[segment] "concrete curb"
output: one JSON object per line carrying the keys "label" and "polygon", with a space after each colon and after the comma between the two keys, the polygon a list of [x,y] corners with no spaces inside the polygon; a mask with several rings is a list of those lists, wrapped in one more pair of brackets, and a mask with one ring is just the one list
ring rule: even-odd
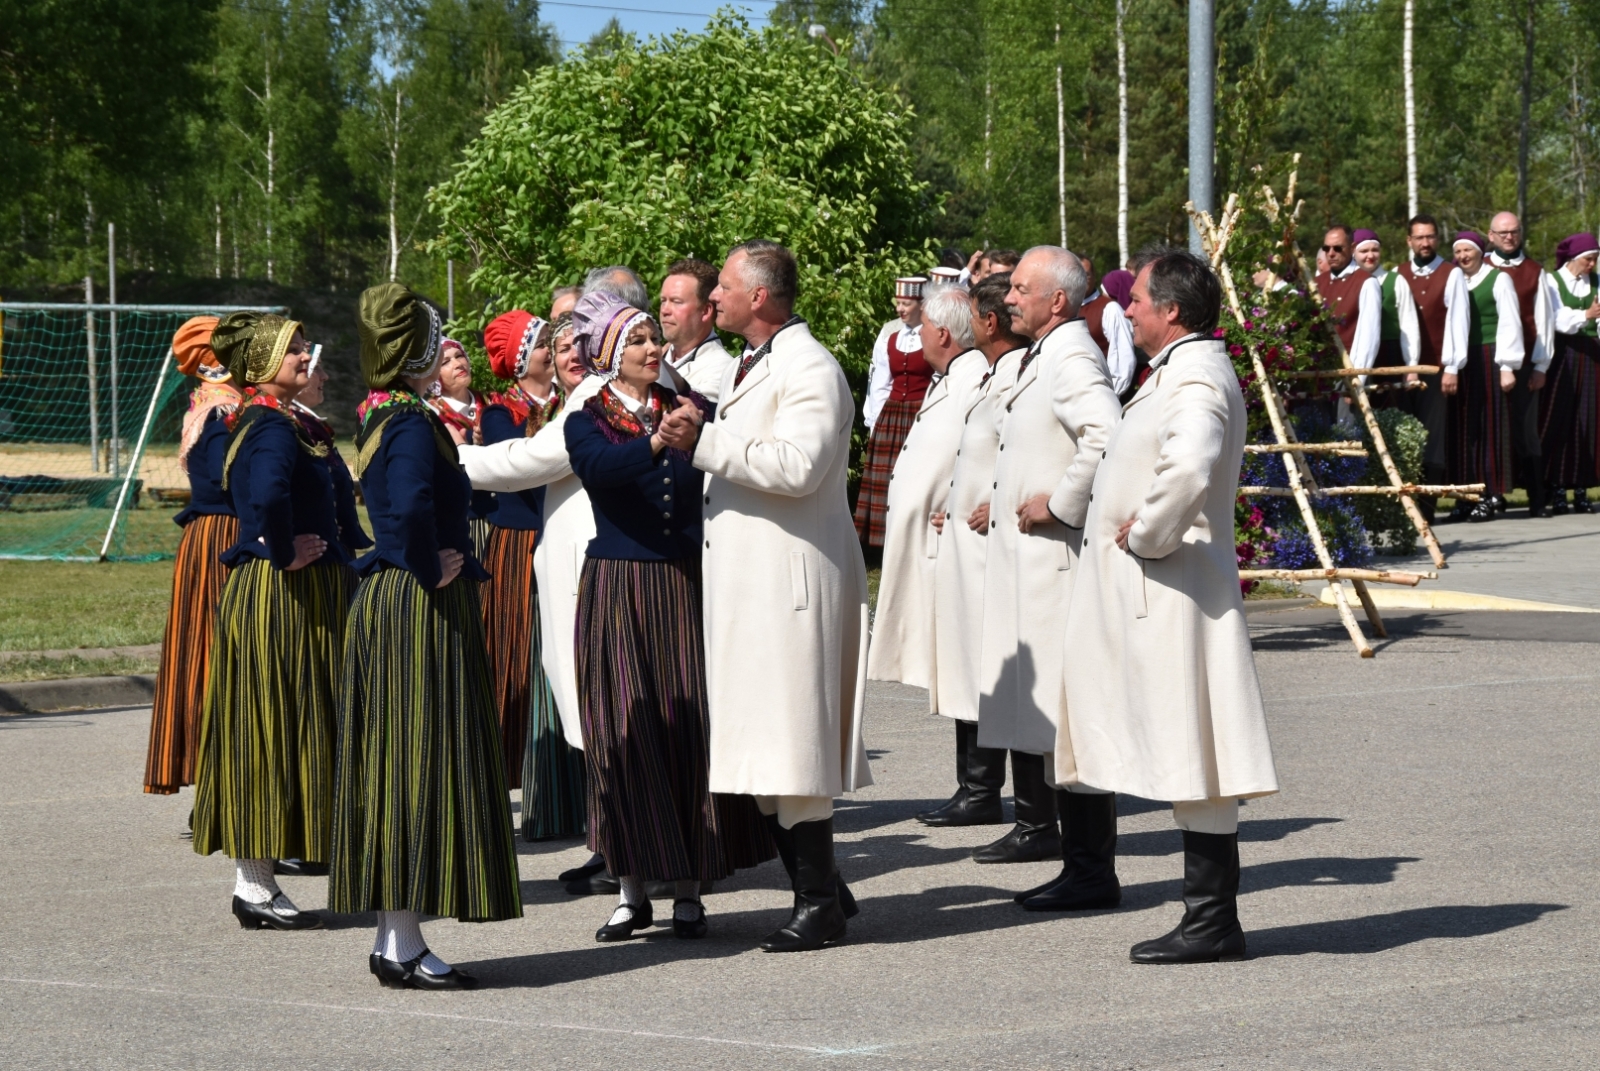
{"label": "concrete curb", "polygon": [[131,675],[126,676],[92,677],[0,684],[0,716],[54,712],[70,710],[146,706],[153,700],[155,675]]}
{"label": "concrete curb", "polygon": [[[1393,588],[1373,583],[1367,588],[1377,608],[1503,611],[1525,611],[1571,613],[1600,613],[1599,609],[1448,590],[1432,590],[1424,588]],[[1325,586],[1319,594],[1317,601],[1324,605],[1334,605],[1331,588]],[[1354,605],[1353,592],[1349,595]]]}

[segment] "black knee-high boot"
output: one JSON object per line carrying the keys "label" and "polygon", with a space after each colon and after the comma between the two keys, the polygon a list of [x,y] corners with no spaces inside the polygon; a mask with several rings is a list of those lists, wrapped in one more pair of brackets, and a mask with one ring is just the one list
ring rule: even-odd
{"label": "black knee-high boot", "polygon": [[1115,857],[1117,830],[1116,799],[1114,794],[1073,793],[1063,790],[1057,792],[1057,803],[1061,813],[1063,871],[1055,881],[1018,899],[1026,909],[1036,911],[1072,911],[1109,909],[1120,905],[1120,884],[1115,871]]}
{"label": "black knee-high boot", "polygon": [[939,808],[917,814],[917,820],[932,826],[958,826],[1000,824],[1004,819],[1001,794],[1005,778],[1006,750],[979,747],[977,741],[978,727],[976,723],[956,720],[956,748],[958,789],[953,797]]}
{"label": "black knee-high boot", "polygon": [[[783,828],[775,814],[762,816],[777,847],[780,858],[793,886],[796,876],[796,860],[794,840],[792,831]],[[859,913],[859,906],[851,891],[837,871],[835,877],[841,907],[847,919],[856,917]]]}
{"label": "black knee-high boot", "polygon": [[975,850],[972,856],[975,862],[989,864],[1033,862],[1054,858],[1062,849],[1057,821],[1056,793],[1046,781],[1043,756],[1013,751],[1011,757],[1016,826],[1001,839]]}
{"label": "black knee-high boot", "polygon": [[846,917],[841,902],[840,883],[833,852],[833,819],[829,818],[798,823],[787,832],[793,849],[794,862],[793,875],[794,907],[790,920],[761,943],[762,950],[769,952],[789,952],[814,950],[842,939],[846,932]]}
{"label": "black knee-high boot", "polygon": [[1189,963],[1240,960],[1246,957],[1246,941],[1236,913],[1240,872],[1237,834],[1206,834],[1185,830],[1184,916],[1177,928],[1161,938],[1136,944],[1129,952],[1134,963]]}

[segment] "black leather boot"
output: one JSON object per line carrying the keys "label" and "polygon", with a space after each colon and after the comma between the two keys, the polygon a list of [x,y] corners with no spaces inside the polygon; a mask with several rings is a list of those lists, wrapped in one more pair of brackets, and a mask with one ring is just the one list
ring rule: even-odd
{"label": "black leather boot", "polygon": [[1237,899],[1240,875],[1237,834],[1208,834],[1185,831],[1184,917],[1175,930],[1161,938],[1136,944],[1129,952],[1132,963],[1190,963],[1243,960],[1246,956],[1246,941],[1237,916]]}
{"label": "black leather boot", "polygon": [[1011,761],[1016,825],[1002,839],[974,850],[972,857],[976,863],[989,864],[1037,862],[1055,858],[1061,850],[1055,793],[1046,781],[1043,756],[1011,751]]}
{"label": "black leather boot", "polygon": [[[782,862],[793,886],[796,876],[796,862],[793,832],[782,828],[776,815],[767,815],[763,818],[776,845]],[[846,918],[855,918],[859,913],[859,907],[855,898],[842,878],[836,871],[835,879],[841,908]]]}
{"label": "black leather boot", "polygon": [[1569,512],[1569,506],[1566,494],[1566,489],[1560,486],[1554,486],[1548,490],[1548,504],[1552,515],[1563,515]]}
{"label": "black leather boot", "polygon": [[1595,511],[1595,507],[1590,503],[1587,494],[1587,488],[1575,488],[1573,494],[1573,503],[1572,508],[1575,513],[1591,513]]}
{"label": "black leather boot", "polygon": [[1523,482],[1527,491],[1530,518],[1549,517],[1549,512],[1542,477],[1542,459],[1538,457],[1525,458],[1522,466],[1524,475]]}
{"label": "black leather boot", "polygon": [[833,819],[800,822],[788,831],[794,850],[794,908],[790,920],[761,943],[762,950],[769,952],[789,952],[817,950],[846,936],[846,919],[840,900],[838,875],[833,853]]}
{"label": "black leather boot", "polygon": [[1006,750],[982,748],[977,745],[977,723],[956,720],[958,788],[955,795],[940,808],[916,814],[918,820],[930,826],[959,826],[1001,824],[1004,820],[1001,791],[1004,786]]}
{"label": "black leather boot", "polygon": [[1024,908],[1033,911],[1074,911],[1109,909],[1120,905],[1120,884],[1115,872],[1115,858],[1117,829],[1116,798],[1114,794],[1071,793],[1063,790],[1057,792],[1057,805],[1061,812],[1063,873],[1056,881],[1020,900]]}

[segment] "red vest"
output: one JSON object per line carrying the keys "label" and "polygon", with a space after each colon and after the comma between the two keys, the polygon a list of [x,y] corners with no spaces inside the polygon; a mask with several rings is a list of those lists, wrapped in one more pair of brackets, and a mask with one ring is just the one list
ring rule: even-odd
{"label": "red vest", "polygon": [[896,344],[897,331],[889,337],[887,344],[889,365],[892,376],[891,401],[922,400],[931,384],[934,369],[925,360],[921,348],[908,353],[901,351]]}
{"label": "red vest", "polygon": [[1335,328],[1347,352],[1353,347],[1359,316],[1359,293],[1370,275],[1359,269],[1342,279],[1336,279],[1328,272],[1318,273],[1314,279],[1322,301],[1331,313]]}
{"label": "red vest", "polygon": [[1524,342],[1524,360],[1530,359],[1535,341],[1534,317],[1536,296],[1543,276],[1542,265],[1525,256],[1521,263],[1515,266],[1495,266],[1510,277],[1517,295]]}
{"label": "red vest", "polygon": [[1109,345],[1103,329],[1104,317],[1104,308],[1114,300],[1102,292],[1081,307],[1080,314],[1084,319],[1091,335],[1103,355],[1109,358]]}
{"label": "red vest", "polygon": [[1419,276],[1414,273],[1412,260],[1408,259],[1398,268],[1410,286],[1417,310],[1418,324],[1422,350],[1418,364],[1440,365],[1447,314],[1444,298],[1446,283],[1451,273],[1458,270],[1454,263],[1446,260],[1428,276]]}

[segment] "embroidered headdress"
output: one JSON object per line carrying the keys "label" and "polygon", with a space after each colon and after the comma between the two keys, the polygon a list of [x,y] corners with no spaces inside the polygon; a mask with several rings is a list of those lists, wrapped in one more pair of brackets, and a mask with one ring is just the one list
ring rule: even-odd
{"label": "embroidered headdress", "polygon": [[920,277],[900,277],[895,280],[895,290],[894,297],[899,298],[909,298],[921,300],[923,293],[923,289],[927,279]]}
{"label": "embroidered headdress", "polygon": [[549,325],[546,321],[523,310],[513,310],[496,317],[484,330],[484,344],[487,351],[491,370],[496,377],[506,380],[517,380],[526,375],[531,354],[544,342]]}
{"label": "embroidered headdress", "polygon": [[301,329],[301,323],[273,314],[247,312],[230,313],[219,321],[210,338],[210,346],[237,384],[257,384],[271,381],[277,375],[294,334]]}
{"label": "embroidered headdress", "polygon": [[588,373],[609,380],[614,379],[620,371],[621,354],[631,329],[641,323],[654,323],[650,315],[609,294],[593,293],[580,299],[573,311],[575,340],[580,360]]}
{"label": "embroidered headdress", "polygon": [[442,323],[438,310],[409,288],[399,283],[384,283],[363,291],[359,303],[360,361],[363,377],[370,389],[381,390],[393,385],[403,377],[424,378],[436,368],[441,355]]}

